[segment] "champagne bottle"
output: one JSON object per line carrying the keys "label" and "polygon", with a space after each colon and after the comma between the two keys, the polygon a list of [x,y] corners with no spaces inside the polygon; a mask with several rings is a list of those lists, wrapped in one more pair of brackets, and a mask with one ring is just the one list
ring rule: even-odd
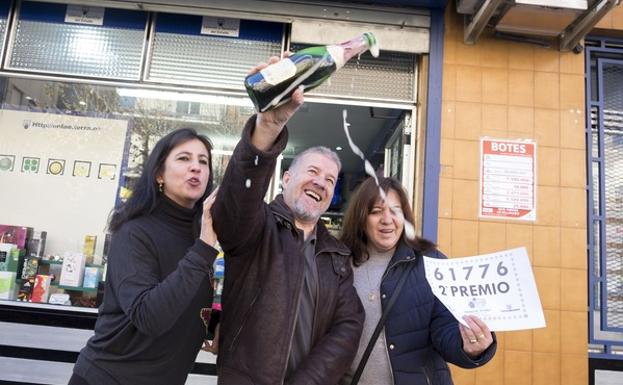
{"label": "champagne bottle", "polygon": [[257,111],[263,112],[279,106],[290,100],[292,94],[299,86],[303,86],[305,91],[313,89],[321,84],[346,63],[349,59],[362,53],[369,49],[373,56],[377,57],[379,53],[378,45],[375,36],[369,31],[346,42],[334,45],[310,47],[299,51],[273,64],[254,74],[247,76],[244,83],[248,93]]}

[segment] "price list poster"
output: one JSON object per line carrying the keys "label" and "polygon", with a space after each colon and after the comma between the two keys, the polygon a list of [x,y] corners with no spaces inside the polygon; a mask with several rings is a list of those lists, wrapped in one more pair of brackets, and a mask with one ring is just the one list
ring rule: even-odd
{"label": "price list poster", "polygon": [[532,221],[536,220],[536,143],[528,140],[510,140],[486,138],[481,138],[481,176],[479,214],[480,218],[501,219],[510,219]]}

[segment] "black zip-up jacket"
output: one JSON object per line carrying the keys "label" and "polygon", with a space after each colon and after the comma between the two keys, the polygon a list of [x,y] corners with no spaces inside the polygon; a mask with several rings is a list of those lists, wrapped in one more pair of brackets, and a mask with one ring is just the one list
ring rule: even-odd
{"label": "black zip-up jacket", "polygon": [[225,254],[225,278],[222,298],[223,308],[217,368],[219,385],[251,385],[303,384],[330,385],[336,384],[354,359],[363,325],[364,311],[352,283],[353,277],[349,261],[350,252],[343,244],[330,235],[320,221],[317,226],[316,257],[319,280],[318,306],[315,311],[312,335],[312,350],[296,371],[286,379],[285,374],[294,331],[298,301],[304,278],[303,232],[294,227],[293,215],[280,196],[269,205],[263,202],[278,156],[286,146],[287,140],[286,128],[278,137],[272,149],[266,152],[260,151],[251,144],[250,137],[256,120],[254,115],[247,123],[229,164],[213,208],[214,226]]}

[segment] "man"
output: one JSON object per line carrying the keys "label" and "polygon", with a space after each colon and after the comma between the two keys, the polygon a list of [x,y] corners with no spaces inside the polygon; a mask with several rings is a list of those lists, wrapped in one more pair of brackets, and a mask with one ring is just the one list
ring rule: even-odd
{"label": "man", "polygon": [[331,201],[340,167],[338,156],[327,148],[314,148],[299,155],[283,177],[283,193],[268,205],[263,202],[278,157],[287,144],[286,123],[303,102],[302,90],[297,90],[290,102],[274,110],[259,114],[248,121],[228,166],[213,209],[214,226],[225,255],[225,279],[222,299],[223,311],[221,320],[218,363],[218,383],[224,385],[337,384],[355,356],[362,329],[364,312],[352,283],[352,270],[349,263],[349,250],[327,232],[319,218],[327,209]]}

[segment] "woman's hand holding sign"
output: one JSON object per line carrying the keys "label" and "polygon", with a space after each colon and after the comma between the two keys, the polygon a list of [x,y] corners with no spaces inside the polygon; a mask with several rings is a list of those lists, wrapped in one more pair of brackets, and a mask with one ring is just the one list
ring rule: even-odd
{"label": "woman's hand holding sign", "polygon": [[479,357],[493,342],[493,337],[490,330],[485,323],[476,316],[472,315],[466,315],[462,318],[469,327],[465,327],[463,324],[459,324],[460,331],[463,342],[463,349],[470,358],[475,359]]}

